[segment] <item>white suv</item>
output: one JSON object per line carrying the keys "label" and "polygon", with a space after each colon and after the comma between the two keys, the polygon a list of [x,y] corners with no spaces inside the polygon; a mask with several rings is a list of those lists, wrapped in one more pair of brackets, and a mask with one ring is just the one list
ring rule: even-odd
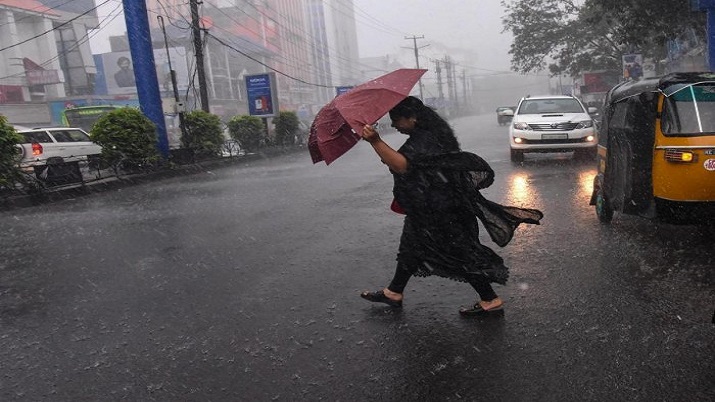
{"label": "white suv", "polygon": [[[596,157],[597,143],[597,134],[593,120],[589,112],[579,100],[572,96],[551,95],[547,96],[526,97],[521,99],[514,114],[509,130],[511,161],[516,162],[522,162],[526,152],[564,152],[575,151],[575,156],[592,159]],[[596,108],[589,108],[595,113]]]}

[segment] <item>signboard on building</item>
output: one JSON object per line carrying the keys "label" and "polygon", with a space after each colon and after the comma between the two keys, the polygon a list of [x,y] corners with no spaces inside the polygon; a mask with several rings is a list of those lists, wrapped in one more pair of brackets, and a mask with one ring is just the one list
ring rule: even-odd
{"label": "signboard on building", "polygon": [[606,93],[614,86],[618,84],[620,78],[617,71],[600,70],[602,71],[592,71],[584,72],[582,76],[583,85],[580,86],[580,94],[599,93]]}
{"label": "signboard on building", "polygon": [[61,82],[58,71],[55,69],[46,69],[25,56],[23,59],[23,64],[28,85],[32,86],[57,84]]}
{"label": "signboard on building", "polygon": [[33,86],[37,85],[41,85],[56,84],[61,82],[57,70],[51,69],[53,70],[26,70],[26,77],[29,85]]}
{"label": "signboard on building", "polygon": [[261,117],[273,117],[277,115],[279,110],[277,92],[276,88],[277,84],[275,73],[267,73],[252,75],[247,75],[244,77],[247,94],[248,105],[249,111],[249,115]]}

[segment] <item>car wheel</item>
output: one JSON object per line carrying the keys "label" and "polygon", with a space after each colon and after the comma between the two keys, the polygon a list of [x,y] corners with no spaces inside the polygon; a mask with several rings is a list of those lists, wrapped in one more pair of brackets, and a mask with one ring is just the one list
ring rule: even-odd
{"label": "car wheel", "polygon": [[597,191],[596,198],[596,202],[595,207],[598,218],[601,223],[611,223],[614,213],[613,209],[604,193],[603,189],[599,187]]}
{"label": "car wheel", "polygon": [[523,152],[518,150],[510,149],[510,158],[512,162],[517,162],[515,163],[523,162],[524,160],[524,156]]}

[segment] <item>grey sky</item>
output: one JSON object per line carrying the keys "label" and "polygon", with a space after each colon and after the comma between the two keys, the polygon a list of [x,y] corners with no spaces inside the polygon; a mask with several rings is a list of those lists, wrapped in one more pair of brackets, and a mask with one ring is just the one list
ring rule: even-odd
{"label": "grey sky", "polygon": [[503,28],[501,21],[504,11],[500,0],[354,0],[361,57],[378,56],[396,52],[411,52],[406,47],[412,47],[412,41],[403,39],[407,36],[423,36],[426,38],[418,40],[418,46],[431,45],[419,50],[429,57],[439,58],[444,56],[443,51],[433,45],[439,43],[443,45],[470,51],[476,55],[475,67],[491,70],[509,70],[510,60],[508,53],[512,38],[510,33],[501,33]]}

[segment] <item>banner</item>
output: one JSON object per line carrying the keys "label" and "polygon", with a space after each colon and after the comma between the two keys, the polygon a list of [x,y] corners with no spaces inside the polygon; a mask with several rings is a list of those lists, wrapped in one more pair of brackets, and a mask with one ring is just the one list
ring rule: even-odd
{"label": "banner", "polygon": [[643,58],[641,54],[628,54],[622,56],[623,70],[623,77],[627,80],[631,79],[636,80],[640,79],[643,75]]}

